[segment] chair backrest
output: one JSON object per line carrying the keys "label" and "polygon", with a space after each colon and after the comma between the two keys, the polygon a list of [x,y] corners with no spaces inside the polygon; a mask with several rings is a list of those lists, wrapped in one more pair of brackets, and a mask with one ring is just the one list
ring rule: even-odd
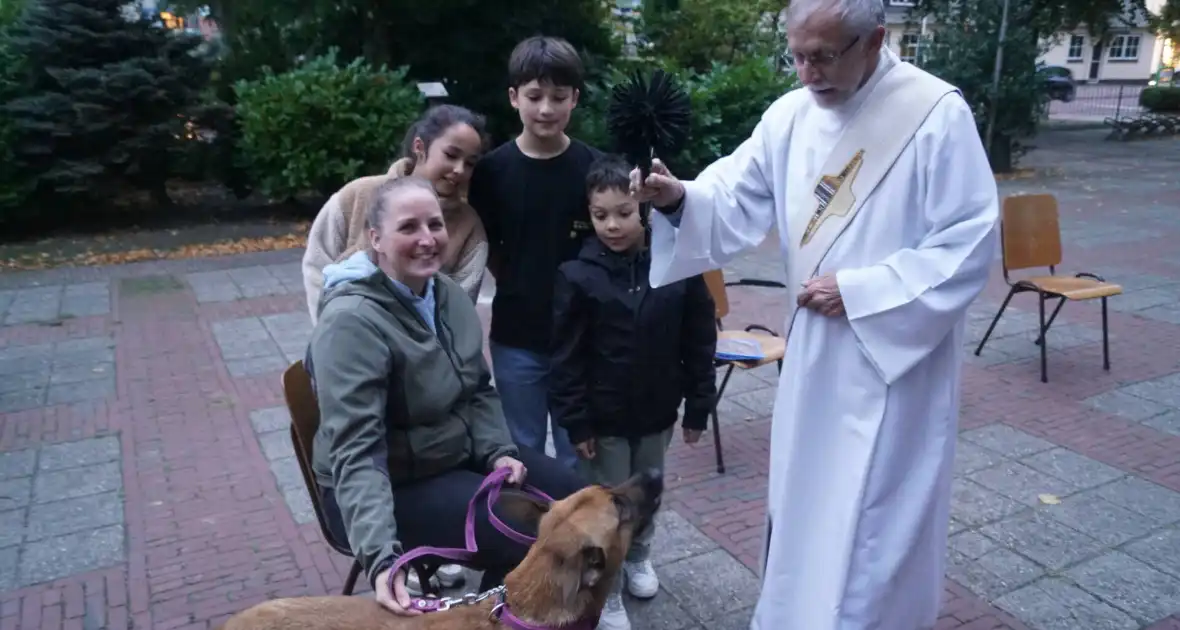
{"label": "chair backrest", "polygon": [[715,318],[719,321],[725,317],[729,311],[729,307],[726,290],[723,271],[719,269],[708,271],[702,274],[710,294],[715,305]]}
{"label": "chair backrest", "polygon": [[1057,201],[1052,194],[1021,194],[1005,197],[1002,205],[1001,236],[1003,263],[1006,271],[1040,267],[1054,267],[1060,264],[1063,258]]}
{"label": "chair backrest", "polygon": [[298,463],[316,516],[323,536],[330,546],[340,553],[351,556],[352,552],[348,546],[334,539],[328,527],[322,508],[320,497],[320,490],[311,466],[313,451],[314,439],[320,423],[318,405],[309,375],[301,360],[295,362],[285,370],[281,378],[285,401],[291,418],[290,435]]}

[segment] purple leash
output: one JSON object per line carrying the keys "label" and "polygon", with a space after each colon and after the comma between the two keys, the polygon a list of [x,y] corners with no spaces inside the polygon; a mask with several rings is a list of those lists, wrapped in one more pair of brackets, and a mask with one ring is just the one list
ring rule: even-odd
{"label": "purple leash", "polygon": [[[510,468],[498,468],[488,475],[469,501],[465,523],[465,548],[418,547],[402,555],[395,561],[389,574],[389,587],[392,593],[394,580],[399,572],[411,561],[427,556],[439,558],[461,564],[474,564],[478,551],[475,533],[475,514],[477,502],[485,493],[489,521],[496,530],[513,541],[526,546],[532,545],[536,538],[513,530],[494,513],[492,508],[498,499],[503,485],[511,472]],[[493,609],[492,616],[517,630],[551,630],[544,627],[527,623],[513,615],[504,601],[504,587],[500,586],[482,595],[470,594],[459,600],[444,598],[411,598],[411,608],[427,613],[449,610],[456,603],[473,604],[491,597],[498,597],[499,601]],[[554,500],[542,491],[527,484],[522,484],[521,490],[535,498],[549,502]],[[570,630],[594,630],[598,620],[586,620],[564,627]]]}

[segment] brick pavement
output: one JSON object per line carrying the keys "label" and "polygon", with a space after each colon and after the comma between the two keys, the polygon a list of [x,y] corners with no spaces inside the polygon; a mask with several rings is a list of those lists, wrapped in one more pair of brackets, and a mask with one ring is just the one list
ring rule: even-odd
{"label": "brick pavement", "polygon": [[[301,353],[308,334],[295,251],[208,259],[0,275],[0,630],[75,628],[209,628],[234,611],[269,597],[330,592],[341,588],[347,563],[323,545],[286,439],[278,372]],[[1046,136],[1028,161],[1049,168],[1047,177],[1001,184],[1004,192],[1051,190],[1061,201],[1067,260],[1063,271],[1093,270],[1125,285],[1127,292],[1110,303],[1112,372],[1102,371],[1097,305],[1067,305],[1050,335],[1050,383],[1039,383],[1034,300],[1017,298],[980,357],[968,355],[942,629],[1180,628],[1180,337],[1179,192],[1174,183],[1180,142],[1099,143],[1100,133],[1072,132]],[[756,569],[775,373],[769,368],[735,375],[721,408],[727,474],[715,474],[710,439],[694,449],[677,443],[670,452],[668,509],[660,516],[657,556],[666,593],[650,602],[632,604],[637,629],[743,628],[757,594]],[[728,327],[758,322],[778,329],[783,293],[745,288],[733,291]],[[968,343],[973,349],[1005,291],[999,273],[970,313]],[[776,254],[768,243],[726,269],[730,276],[781,277]]]}

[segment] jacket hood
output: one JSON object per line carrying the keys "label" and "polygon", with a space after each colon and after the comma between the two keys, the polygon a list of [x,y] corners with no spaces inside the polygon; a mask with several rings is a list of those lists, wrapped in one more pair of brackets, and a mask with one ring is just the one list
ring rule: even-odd
{"label": "jacket hood", "polygon": [[[339,262],[324,266],[324,292],[319,307],[321,314],[328,301],[345,296],[359,296],[376,302],[389,311],[397,313],[402,311],[413,312],[413,307],[408,300],[400,295],[384,272],[375,264],[367,251],[359,251]],[[435,290],[438,284],[435,280],[427,290]],[[441,292],[435,291],[436,300],[442,301]]]}

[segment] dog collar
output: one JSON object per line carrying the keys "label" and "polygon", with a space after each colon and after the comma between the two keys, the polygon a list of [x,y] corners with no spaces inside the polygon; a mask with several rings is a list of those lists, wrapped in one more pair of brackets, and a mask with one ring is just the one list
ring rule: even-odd
{"label": "dog collar", "polygon": [[492,619],[514,630],[595,630],[598,624],[598,618],[588,618],[576,621],[571,624],[560,626],[543,626],[532,624],[521,619],[512,613],[506,601],[506,592],[500,587],[500,591],[497,595],[498,602],[493,608],[490,615]]}

